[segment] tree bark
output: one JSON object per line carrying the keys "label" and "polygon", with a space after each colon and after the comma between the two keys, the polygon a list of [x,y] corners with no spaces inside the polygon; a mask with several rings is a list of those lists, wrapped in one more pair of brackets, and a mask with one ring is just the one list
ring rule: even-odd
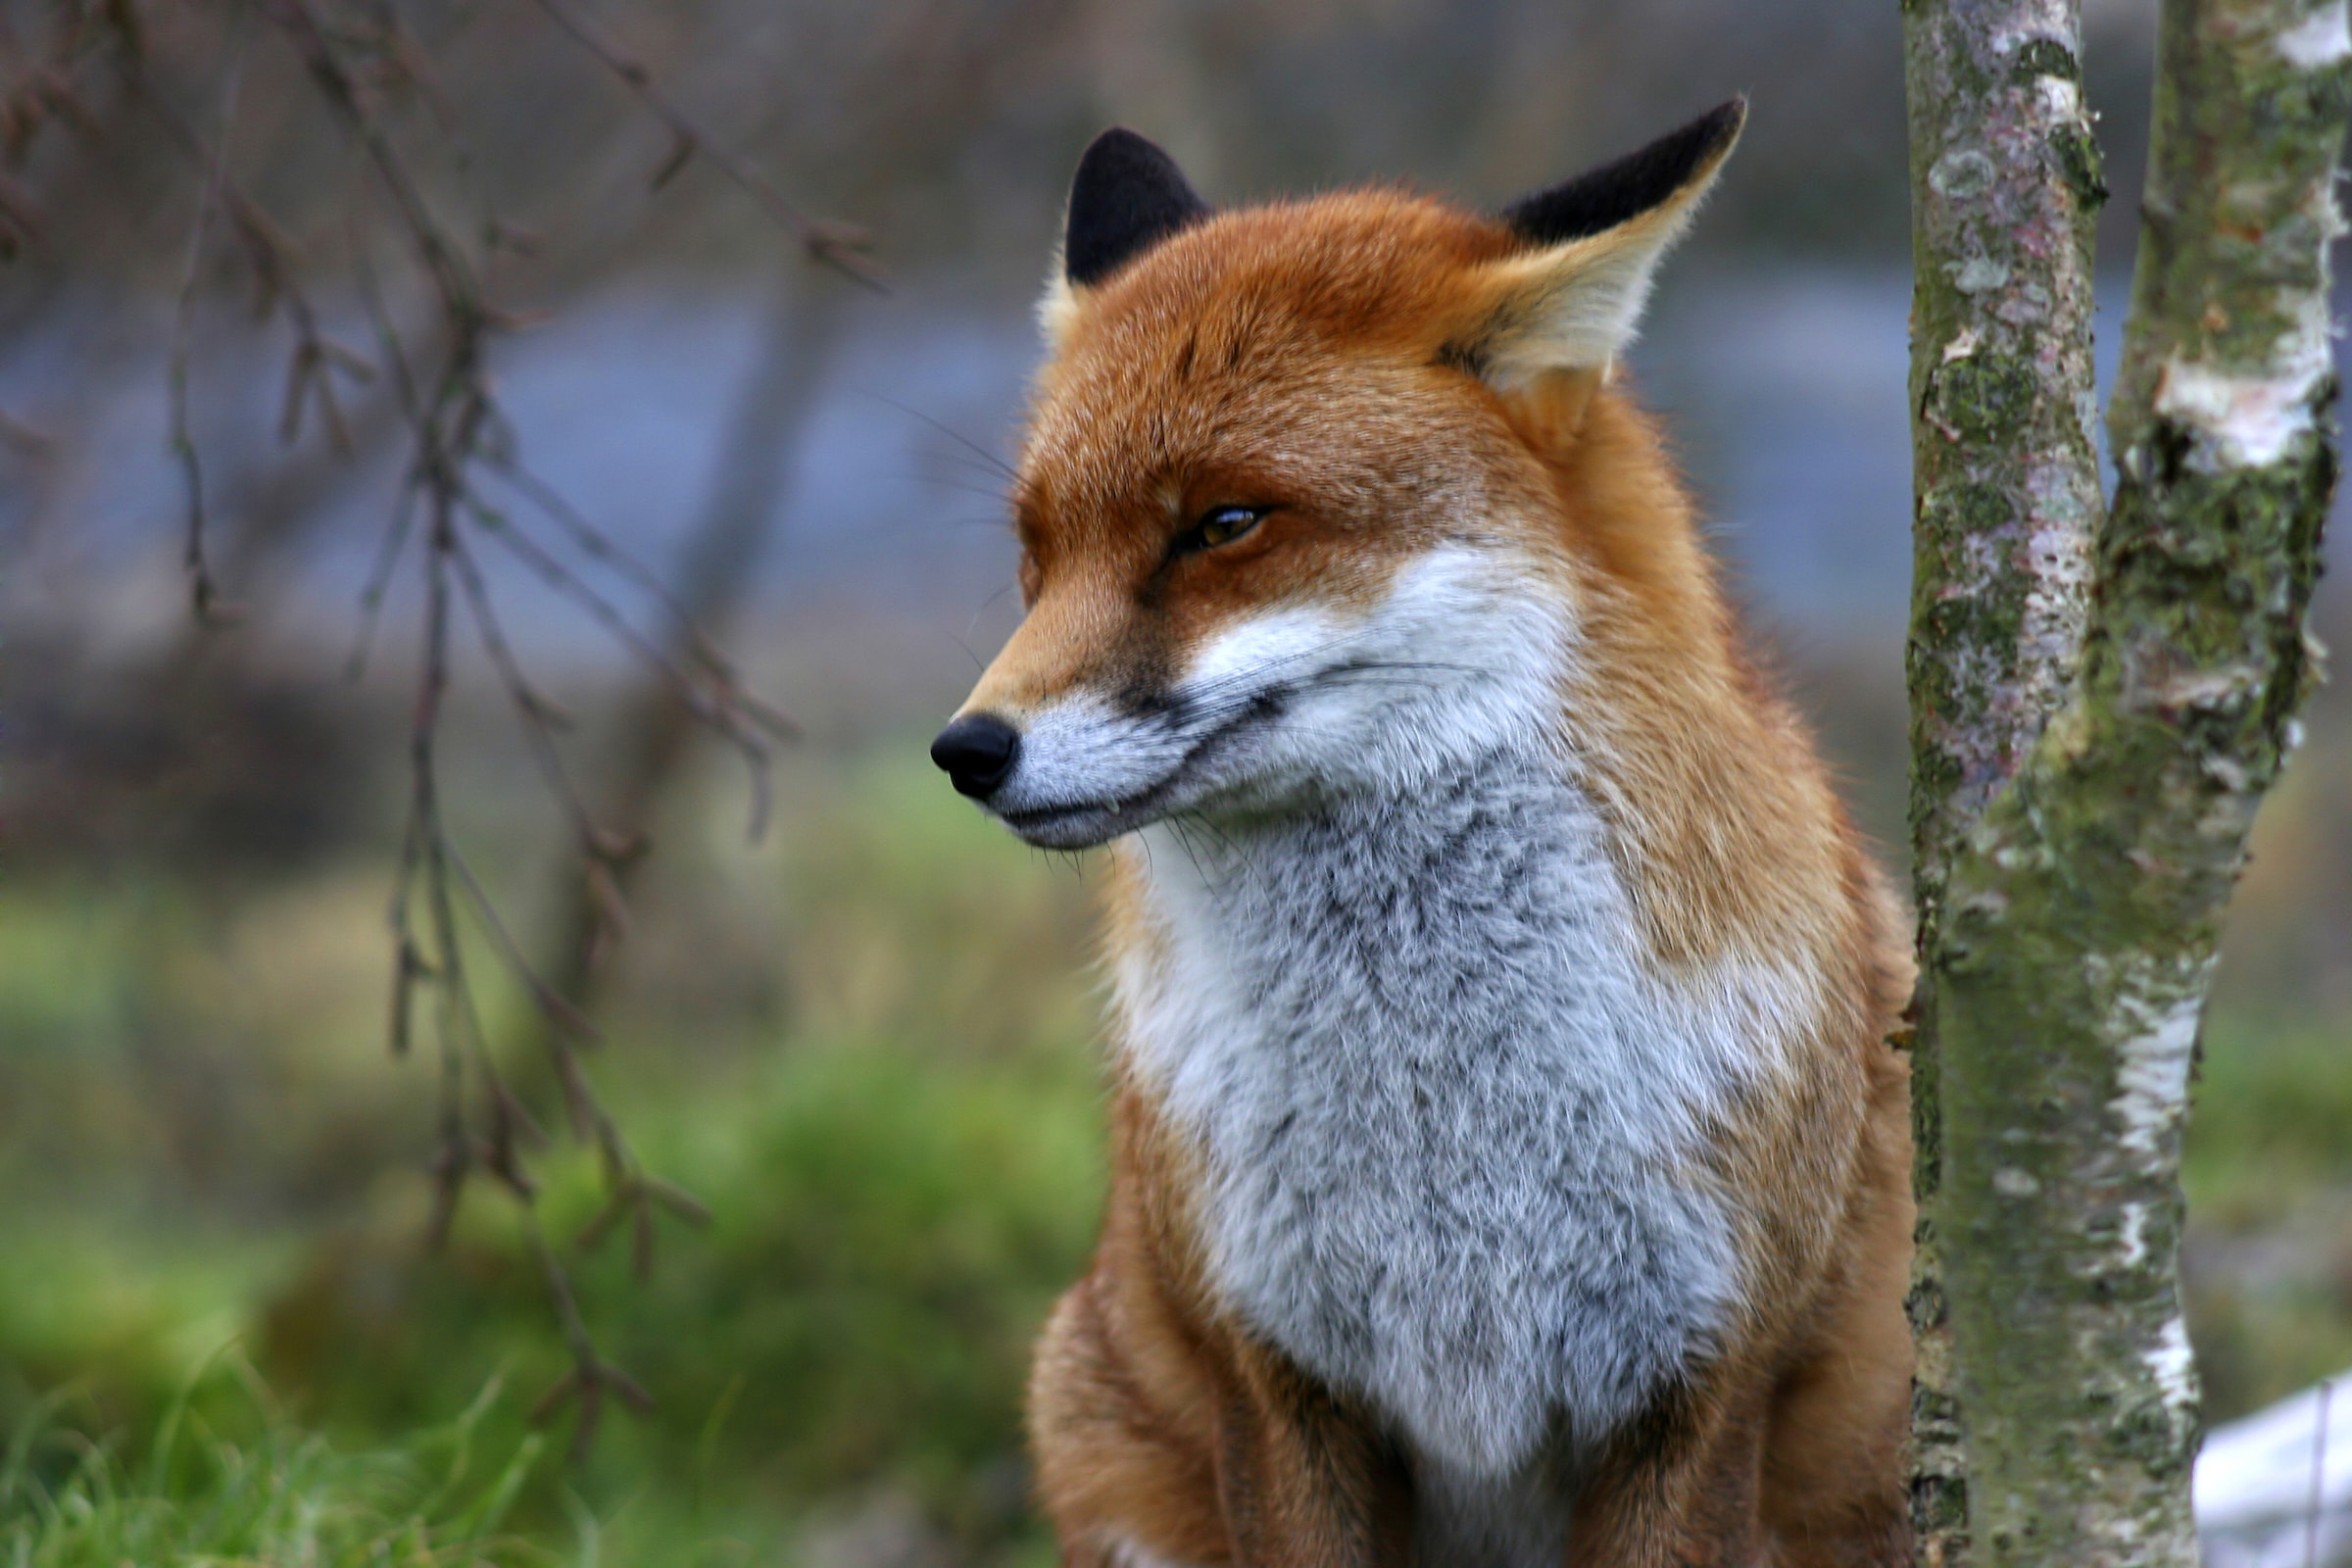
{"label": "tree bark", "polygon": [[[1914,821],[1951,820],[1926,872],[1922,946],[1936,1057],[1922,1139],[1949,1340],[1941,1344],[1966,1452],[1961,1521],[1930,1520],[1929,1552],[1960,1544],[1981,1564],[2193,1565],[2198,1557],[2188,1488],[2197,1433],[2196,1386],[2178,1291],[2179,1155],[2199,1018],[2226,905],[2255,809],[2292,745],[2294,713],[2315,674],[2304,624],[2334,477],[2326,244],[2338,229],[2331,181],[2348,116],[2343,0],[2166,0],[2149,178],[2122,372],[2109,418],[2119,487],[2097,533],[2091,612],[2073,687],[2006,783],[1978,804],[1933,750],[1921,748]],[[1936,694],[1918,663],[1972,655],[1929,628],[1914,654],[1914,699]],[[1940,1434],[1923,1430],[1923,1479],[1935,1493]],[[1965,524],[1952,543],[1996,551],[1998,537]],[[1967,358],[1933,345],[1923,311],[1920,360]],[[2041,177],[2072,183],[2063,160]],[[1923,568],[1932,520],[1922,500]]]}
{"label": "tree bark", "polygon": [[2104,187],[2079,86],[2079,15],[2076,0],[1916,0],[1904,8],[1915,271],[1910,390],[1914,417],[1915,568],[1908,662],[1913,768],[1910,817],[1921,967],[1910,1019],[1919,1221],[1909,1306],[1919,1357],[1914,1394],[1913,1519],[1923,1564],[1957,1564],[1966,1554],[1967,1482],[1936,1201],[1941,1181],[1942,1039],[1933,956],[1940,945],[1947,873],[1976,816],[2015,771],[2073,680],[2085,611],[2090,545],[2101,505],[2093,433],[2091,241]]}

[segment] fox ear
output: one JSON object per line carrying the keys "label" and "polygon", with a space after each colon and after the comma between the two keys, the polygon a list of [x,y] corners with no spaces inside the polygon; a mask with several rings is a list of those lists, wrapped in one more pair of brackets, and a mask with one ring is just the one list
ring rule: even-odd
{"label": "fox ear", "polygon": [[1058,342],[1076,306],[1075,289],[1099,284],[1136,256],[1209,216],[1212,209],[1196,193],[1171,157],[1152,141],[1124,127],[1112,127],[1096,138],[1080,159],[1069,196],[1060,257],[1039,309],[1049,339]]}
{"label": "fox ear", "polygon": [[1081,158],[1069,196],[1062,251],[1062,272],[1070,285],[1082,287],[1098,283],[1145,249],[1209,216],[1209,206],[1196,193],[1169,155],[1153,143],[1125,127],[1112,127],[1096,138]]}
{"label": "fox ear", "polygon": [[1479,269],[1474,287],[1480,318],[1462,340],[1447,344],[1446,354],[1499,387],[1516,387],[1554,370],[1601,372],[1632,339],[1657,265],[1685,228],[1740,136],[1746,115],[1745,99],[1734,99],[1629,155],[1511,205],[1498,218],[1530,248]]}

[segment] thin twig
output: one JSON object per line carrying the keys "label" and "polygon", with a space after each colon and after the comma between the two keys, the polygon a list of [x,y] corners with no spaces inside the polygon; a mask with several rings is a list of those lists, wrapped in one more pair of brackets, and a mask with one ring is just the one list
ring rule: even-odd
{"label": "thin twig", "polygon": [[363,676],[392,577],[412,529],[416,511],[417,488],[413,475],[403,481],[393,516],[380,541],[378,551],[359,600],[360,624],[346,665],[346,679],[356,682]]}
{"label": "thin twig", "polygon": [[[373,366],[323,332],[316,306],[302,282],[300,251],[278,223],[224,172],[223,150],[213,148],[131,63],[122,64],[122,77],[135,96],[191,161],[207,172],[208,186],[246,249],[265,312],[282,307],[294,329],[297,342],[288,366],[287,408],[296,411],[306,390],[320,403],[323,420],[340,454],[351,455],[347,423],[335,402],[328,370],[338,370],[362,385],[373,379]],[[289,434],[292,422],[281,413],[281,435]]]}
{"label": "thin twig", "polygon": [[550,1018],[562,1026],[570,1038],[593,1045],[600,1038],[595,1026],[566,1000],[560,997],[538,977],[470,866],[453,848],[445,851],[447,863],[455,869],[483,924],[502,956]]}
{"label": "thin twig", "polygon": [[654,1408],[654,1398],[622,1369],[600,1355],[578,1306],[570,1279],[547,1239],[534,1205],[523,1205],[525,1231],[545,1278],[574,1360],[574,1368],[544,1394],[530,1414],[535,1422],[547,1419],[567,1402],[576,1401],[580,1409],[571,1448],[575,1459],[583,1458],[593,1444],[601,1419],[604,1393],[610,1391],[642,1413]]}
{"label": "thin twig", "polygon": [[692,154],[700,154],[758,201],[798,238],[809,256],[877,292],[888,292],[882,278],[862,257],[871,245],[870,235],[852,225],[808,217],[789,201],[759,167],[712,136],[655,84],[649,69],[619,49],[564,0],[535,0],[544,12],[617,76],[672,133],[676,141],[656,181],[663,182]]}
{"label": "thin twig", "polygon": [[271,0],[321,94],[367,151],[382,184],[400,210],[418,258],[450,312],[471,318],[480,316],[481,294],[472,270],[432,215],[429,203],[373,115],[365,107],[359,86],[335,55],[309,0]]}
{"label": "thin twig", "polygon": [[181,469],[186,505],[183,562],[189,576],[193,612],[200,622],[211,624],[234,618],[234,608],[221,604],[204,545],[207,525],[202,466],[189,421],[190,354],[197,294],[207,235],[213,214],[220,200],[228,144],[235,120],[251,40],[250,14],[240,10],[224,48],[226,58],[220,131],[201,189],[177,297],[169,372],[171,446]]}
{"label": "thin twig", "polygon": [[563,762],[553,732],[558,723],[568,723],[568,717],[528,679],[504,630],[485,583],[462,536],[453,534],[449,547],[450,561],[486,653],[523,722],[526,738],[544,781],[566,809],[584,853],[592,853],[600,838],[586,806]]}
{"label": "thin twig", "polygon": [[[462,959],[456,949],[443,884],[442,834],[435,758],[440,710],[448,686],[448,584],[442,557],[428,551],[426,627],[410,738],[411,801],[405,850],[395,894],[395,909],[404,948],[397,959],[404,977],[409,969],[408,911],[412,886],[421,872],[433,936],[437,981],[436,1036],[441,1065],[439,1100],[439,1151],[434,1165],[436,1192],[428,1235],[436,1249],[446,1242],[472,1160],[464,1112],[461,1027],[456,1004],[463,989]],[[443,531],[449,524],[446,497],[437,498],[432,528]]]}
{"label": "thin twig", "polygon": [[557,490],[509,451],[488,457],[486,466],[559,527],[584,556],[620,576],[658,603],[685,638],[693,657],[719,678],[734,680],[737,672],[704,638],[688,611],[656,571],[595,525]]}
{"label": "thin twig", "polygon": [[751,837],[762,837],[771,803],[770,760],[766,745],[738,719],[738,690],[724,684],[708,691],[624,617],[617,609],[575,571],[516,526],[510,517],[476,499],[469,498],[468,513],[476,524],[554,591],[574,602],[669,683],[686,709],[714,732],[725,738],[745,760],[752,773],[754,792]]}

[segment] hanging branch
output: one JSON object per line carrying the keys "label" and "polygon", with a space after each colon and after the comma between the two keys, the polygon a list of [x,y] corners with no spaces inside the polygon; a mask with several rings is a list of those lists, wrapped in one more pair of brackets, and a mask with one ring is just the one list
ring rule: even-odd
{"label": "hanging branch", "polygon": [[212,153],[201,188],[176,302],[169,370],[171,446],[181,471],[186,500],[183,563],[189,578],[193,611],[198,620],[209,623],[234,618],[233,608],[221,605],[207,557],[205,492],[202,466],[189,422],[190,355],[197,294],[212,216],[220,203],[227,144],[234,122],[247,62],[251,31],[249,18],[241,13],[233,24],[226,51],[219,141]]}
{"label": "hanging branch", "polygon": [[[581,1054],[595,1034],[575,1005],[539,980],[452,834],[442,791],[439,747],[461,608],[516,715],[541,779],[560,808],[589,883],[612,891],[599,908],[612,936],[627,923],[612,869],[640,849],[599,826],[564,761],[564,713],[525,672],[472,541],[490,538],[672,683],[691,711],[748,760],[754,774],[754,833],[768,815],[768,747],[795,732],[698,633],[673,660],[592,582],[585,567],[617,575],[674,614],[676,603],[655,575],[522,466],[485,370],[489,342],[515,319],[490,300],[483,265],[515,231],[485,207],[478,215],[479,252],[440,218],[432,187],[395,137],[386,94],[410,89],[426,103],[442,146],[470,164],[454,112],[418,43],[374,0],[255,0],[232,21],[218,133],[205,138],[157,84],[134,4],[81,13],[59,58],[72,62],[104,45],[130,93],[203,175],[172,341],[172,439],[187,489],[186,556],[198,613],[218,618],[223,610],[207,556],[203,473],[188,420],[192,318],[208,229],[217,213],[232,226],[268,316],[282,315],[295,334],[277,424],[282,440],[299,439],[309,408],[339,451],[350,446],[332,375],[369,381],[381,370],[410,442],[399,498],[364,585],[352,670],[361,668],[396,571],[413,562],[422,588],[421,640],[408,740],[408,804],[389,912],[394,954],[388,1039],[396,1055],[412,1050],[419,999],[426,1000],[438,1057],[431,1239],[446,1239],[471,1179],[486,1176],[515,1202],[573,1365],[538,1404],[540,1418],[576,1404],[575,1449],[594,1441],[609,1395],[643,1408],[650,1396],[599,1349],[564,1261],[544,1232],[526,1153],[547,1140],[499,1069],[467,967],[467,944],[484,941],[551,1027],[539,1032],[574,1137],[597,1152],[607,1202],[577,1241],[585,1250],[627,1220],[636,1271],[650,1269],[657,1212],[699,1224],[708,1214],[688,1194],[647,1172],[596,1090]],[[357,152],[427,300],[432,344],[419,355],[391,317],[358,223],[353,232],[353,278],[377,343],[374,363],[325,336],[295,242],[231,176],[227,142],[256,19],[292,48],[319,101]],[[552,3],[550,13],[617,70],[687,149],[705,153],[793,231],[812,258],[871,282],[855,230],[807,219],[754,166],[711,140],[579,19]],[[552,546],[484,500],[478,475],[497,474],[555,528]],[[36,102],[73,101],[69,82]]]}
{"label": "hanging branch", "polygon": [[[315,400],[331,442],[340,456],[352,453],[349,428],[335,394],[330,370],[363,384],[373,381],[374,369],[366,359],[322,332],[317,308],[306,287],[300,251],[277,223],[226,172],[225,147],[210,145],[156,88],[144,65],[124,52],[116,58],[122,76],[133,95],[180,150],[205,175],[208,206],[223,211],[245,250],[265,315],[282,312],[297,339],[289,358],[278,426],[281,441],[290,443],[300,435],[303,407]],[[172,373],[176,399],[184,382],[184,361],[175,357]],[[187,285],[183,286],[183,312],[193,278],[193,257]],[[196,457],[191,444],[182,461],[192,466]],[[175,448],[183,430],[174,423]]]}
{"label": "hanging branch", "polygon": [[[537,1412],[544,1418],[572,1396],[580,1403],[575,1447],[593,1441],[606,1390],[625,1390],[634,1403],[644,1393],[599,1350],[579,1312],[569,1275],[540,1236],[535,1189],[517,1144],[536,1131],[497,1071],[467,979],[454,887],[463,887],[478,922],[555,1027],[545,1034],[576,1135],[596,1146],[611,1188],[621,1192],[641,1182],[636,1162],[576,1059],[576,1043],[586,1024],[522,966],[490,899],[455,849],[442,808],[435,747],[450,660],[453,589],[466,600],[495,667],[514,699],[550,787],[567,808],[585,854],[598,840],[547,728],[550,710],[521,672],[460,532],[467,469],[479,451],[490,406],[481,373],[481,345],[490,318],[472,306],[459,253],[445,235],[414,239],[417,255],[445,259],[426,274],[446,287],[439,301],[448,341],[446,365],[429,393],[422,393],[369,273],[362,267],[363,287],[415,446],[411,468],[426,508],[424,648],[412,739],[410,818],[394,900],[396,1018],[406,1017],[408,988],[429,978],[439,990],[442,1102],[432,1232],[445,1238],[468,1179],[478,1170],[496,1180],[520,1206],[574,1366]],[[463,1102],[465,1060],[485,1100],[482,1129],[475,1132]],[[431,948],[419,952],[408,909],[419,896],[426,909]],[[315,57],[314,72],[340,70],[330,52]],[[425,211],[403,203],[404,215]]]}

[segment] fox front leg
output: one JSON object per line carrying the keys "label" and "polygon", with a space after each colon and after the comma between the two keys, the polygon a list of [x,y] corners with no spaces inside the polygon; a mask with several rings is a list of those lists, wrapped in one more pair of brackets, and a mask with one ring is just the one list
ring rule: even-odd
{"label": "fox front leg", "polygon": [[1766,1561],[1760,1499],[1765,1420],[1761,1398],[1729,1407],[1702,1395],[1678,1397],[1620,1436],[1585,1480],[1574,1505],[1567,1568],[1761,1568]]}
{"label": "fox front leg", "polygon": [[1330,1395],[1287,1367],[1250,1356],[1237,1370],[1237,1384],[1219,1413],[1216,1468],[1218,1499],[1236,1568],[1405,1568],[1411,1551],[1410,1484],[1402,1456],[1369,1423],[1341,1408]]}

